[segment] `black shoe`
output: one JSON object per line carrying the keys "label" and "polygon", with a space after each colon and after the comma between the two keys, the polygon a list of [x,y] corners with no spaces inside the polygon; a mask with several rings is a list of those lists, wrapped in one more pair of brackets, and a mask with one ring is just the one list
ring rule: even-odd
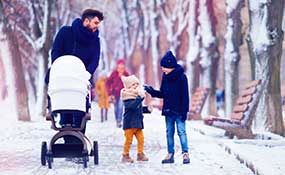
{"label": "black shoe", "polygon": [[164,157],[166,158],[162,160],[162,164],[174,163],[174,154],[172,153],[168,153],[166,157]]}
{"label": "black shoe", "polygon": [[189,164],[190,162],[189,154],[190,153],[186,152],[184,153],[183,154],[183,164]]}

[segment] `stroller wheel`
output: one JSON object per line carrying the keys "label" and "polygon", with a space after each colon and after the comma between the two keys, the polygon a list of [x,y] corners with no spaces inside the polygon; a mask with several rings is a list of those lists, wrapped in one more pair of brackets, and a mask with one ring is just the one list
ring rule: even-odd
{"label": "stroller wheel", "polygon": [[43,141],[41,147],[41,163],[44,167],[46,164],[46,160],[47,146],[47,142]]}
{"label": "stroller wheel", "polygon": [[97,165],[98,165],[99,161],[98,145],[98,144],[97,140],[96,142],[95,140],[93,143],[93,147],[94,153],[93,151],[94,157],[94,164]]}

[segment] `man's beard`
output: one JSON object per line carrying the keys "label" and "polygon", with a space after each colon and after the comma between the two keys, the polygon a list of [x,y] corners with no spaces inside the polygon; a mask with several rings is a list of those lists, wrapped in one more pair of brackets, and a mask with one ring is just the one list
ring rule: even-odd
{"label": "man's beard", "polygon": [[89,24],[86,26],[89,31],[91,32],[95,32],[97,30],[92,31],[94,30],[90,27],[90,24]]}

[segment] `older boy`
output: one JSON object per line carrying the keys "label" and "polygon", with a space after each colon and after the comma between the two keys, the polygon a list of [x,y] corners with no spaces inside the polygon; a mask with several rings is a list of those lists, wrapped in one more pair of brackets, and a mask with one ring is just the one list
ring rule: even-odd
{"label": "older boy", "polygon": [[188,85],[187,78],[182,67],[178,64],[175,57],[170,50],[161,58],[160,64],[163,72],[161,85],[159,90],[155,90],[150,86],[145,86],[145,90],[153,97],[163,98],[163,104],[162,113],[165,117],[166,128],[167,144],[168,153],[166,157],[162,161],[163,164],[168,163],[174,163],[174,144],[175,122],[182,149],[183,159],[183,163],[186,164],[190,163],[188,151],[188,143],[186,131],[185,126],[185,121],[187,117],[187,113],[189,109],[189,100]]}

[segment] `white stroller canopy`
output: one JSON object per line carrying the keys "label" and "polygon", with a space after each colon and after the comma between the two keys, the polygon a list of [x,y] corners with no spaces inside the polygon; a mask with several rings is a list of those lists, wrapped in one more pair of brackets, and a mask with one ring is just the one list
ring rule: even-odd
{"label": "white stroller canopy", "polygon": [[57,110],[62,110],[66,109],[77,110],[85,111],[86,97],[89,92],[88,91],[89,80],[91,76],[89,72],[87,72],[85,67],[82,61],[78,58],[74,56],[70,55],[66,55],[58,58],[54,61],[51,67],[50,72],[49,82],[48,89],[48,93],[51,99],[51,105],[52,111]]}

